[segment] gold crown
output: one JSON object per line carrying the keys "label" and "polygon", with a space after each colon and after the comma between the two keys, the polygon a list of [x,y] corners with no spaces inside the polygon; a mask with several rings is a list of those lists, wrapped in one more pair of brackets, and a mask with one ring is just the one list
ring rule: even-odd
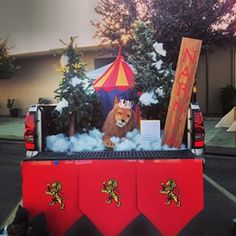
{"label": "gold crown", "polygon": [[131,109],[132,109],[133,103],[133,102],[128,100],[120,99],[118,105],[120,108]]}

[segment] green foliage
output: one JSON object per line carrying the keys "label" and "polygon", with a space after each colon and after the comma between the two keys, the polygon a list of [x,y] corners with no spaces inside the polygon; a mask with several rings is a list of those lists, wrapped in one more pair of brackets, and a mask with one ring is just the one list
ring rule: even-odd
{"label": "green foliage", "polygon": [[9,110],[13,108],[15,101],[15,99],[7,99],[7,103],[6,106]]}
{"label": "green foliage", "polygon": [[227,26],[231,23],[230,19],[235,19],[235,12],[232,10],[236,3],[231,0],[211,0],[207,1],[197,0],[128,0],[100,0],[96,9],[97,14],[101,17],[100,21],[94,24],[97,28],[95,36],[99,38],[106,43],[122,43],[126,45],[126,49],[123,45],[123,52],[125,48],[128,52],[132,52],[131,48],[134,43],[134,40],[132,36],[131,27],[134,22],[140,19],[153,26],[155,38],[158,42],[164,43],[164,46],[167,51],[166,61],[176,64],[176,62],[182,36],[196,38],[203,40],[203,45],[213,46],[217,45],[221,46],[225,46],[227,42],[235,42],[234,32],[230,27],[226,27],[226,29],[220,29],[215,26],[222,24]]}
{"label": "green foliage", "polygon": [[229,25],[230,21],[228,20],[231,18],[235,19],[235,13],[233,9],[235,5],[235,1],[229,0],[210,0],[206,1],[198,0],[153,0],[150,9],[150,20],[155,28],[155,35],[158,41],[163,42],[167,51],[168,61],[175,63],[177,62],[178,53],[182,37],[184,36],[203,40],[203,46],[216,46],[214,45],[223,46],[230,42],[235,42],[236,37],[234,36],[234,32],[228,28],[224,29],[217,28],[220,24]]}
{"label": "green foliage", "polygon": [[131,26],[136,19],[140,17],[137,8],[138,1],[130,0],[100,0],[98,5],[95,9],[96,13],[101,16],[101,20],[98,22],[91,22],[97,29],[95,37],[100,38],[104,44],[126,44],[130,40],[131,36]]}
{"label": "green foliage", "polygon": [[171,91],[173,75],[171,68],[171,65],[166,66],[163,62],[164,54],[165,51],[161,50],[160,51],[161,45],[158,46],[159,50],[155,51],[154,44],[156,44],[154,33],[154,29],[149,25],[139,21],[135,25],[133,34],[134,34],[135,43],[132,49],[133,53],[129,58],[130,62],[134,68],[135,72],[135,83],[134,88],[137,94],[142,93],[152,93],[154,98],[157,102],[156,104],[152,103],[151,105],[140,104],[141,109],[142,117],[148,119],[160,119],[163,126],[164,125],[165,117],[168,106]]}
{"label": "green foliage", "polygon": [[38,97],[38,104],[51,104],[52,103],[50,99],[44,97],[40,97],[39,99]]}
{"label": "green foliage", "polygon": [[57,117],[56,121],[61,129],[66,130],[70,125],[71,117],[74,116],[76,124],[75,123],[76,131],[81,133],[86,132],[91,129],[95,127],[99,127],[101,124],[101,106],[99,102],[96,94],[92,86],[92,81],[88,78],[86,76],[85,64],[81,60],[81,54],[76,47],[75,42],[75,38],[71,36],[70,42],[67,47],[62,54],[61,61],[61,67],[58,69],[64,74],[58,88],[55,91],[56,95],[55,98],[59,101],[59,105],[63,103],[63,101],[68,104],[60,110],[55,110],[54,112]]}
{"label": "green foliage", "polygon": [[2,40],[0,37],[0,79],[8,79],[15,74],[15,73],[19,67],[14,64],[14,58],[9,55],[9,49],[7,46],[7,40]]}
{"label": "green foliage", "polygon": [[223,113],[225,114],[229,112],[236,104],[236,90],[233,86],[229,85],[220,89],[220,99],[222,107]]}

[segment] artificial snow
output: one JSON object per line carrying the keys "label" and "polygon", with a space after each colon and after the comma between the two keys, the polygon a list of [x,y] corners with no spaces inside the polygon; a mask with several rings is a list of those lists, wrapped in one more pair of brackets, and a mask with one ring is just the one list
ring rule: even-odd
{"label": "artificial snow", "polygon": [[63,68],[64,67],[69,64],[69,57],[65,55],[62,55],[60,59],[60,64]]}
{"label": "artificial snow", "polygon": [[63,109],[63,108],[68,107],[68,101],[63,98],[57,105],[55,109],[56,110],[61,114]]}
{"label": "artificial snow", "polygon": [[160,70],[162,66],[163,62],[162,60],[158,60],[157,62],[152,63],[152,66],[155,66],[157,70]]}
{"label": "artificial snow", "polygon": [[[65,152],[72,153],[70,152],[91,151],[102,151],[106,149],[102,142],[103,133],[96,129],[94,129],[85,134],[78,134],[72,137],[66,137],[65,135],[61,134],[46,137],[46,146],[48,151],[59,152]],[[112,137],[111,140],[115,145],[114,151],[126,151],[137,150],[135,151],[144,150],[180,150],[175,148],[169,148],[167,145],[161,146],[161,139],[152,140],[148,140],[142,137],[140,133],[136,128],[132,132],[128,132],[125,137],[121,138],[117,137]],[[185,149],[185,145],[181,145],[181,149]]]}
{"label": "artificial snow", "polygon": [[160,88],[157,88],[155,92],[157,93],[159,97],[164,97],[165,93],[163,89],[163,87],[158,87]]}
{"label": "artificial snow", "polygon": [[[69,140],[68,136],[67,138],[64,134],[60,134],[56,135],[48,136],[46,139],[46,145],[49,150],[55,152],[67,152],[69,149],[70,144]],[[51,148],[48,148],[49,147]]]}
{"label": "artificial snow", "polygon": [[74,87],[75,87],[83,82],[82,81],[80,78],[79,78],[75,76],[76,77],[71,78],[70,80],[70,84]]}
{"label": "artificial snow", "polygon": [[158,54],[165,57],[166,56],[166,52],[163,48],[163,43],[159,43],[155,42],[153,45],[153,47]]}
{"label": "artificial snow", "polygon": [[76,77],[71,78],[69,83],[75,88],[77,85],[81,85],[86,93],[87,94],[93,94],[95,91],[89,80],[89,78],[86,78],[86,77],[82,79],[75,76]]}
{"label": "artificial snow", "polygon": [[90,131],[88,132],[90,133],[78,134],[75,136],[70,138],[70,150],[71,152],[88,151],[100,151],[104,150],[104,147],[102,139],[103,134],[99,131],[99,130],[95,129]]}
{"label": "artificial snow", "polygon": [[153,91],[149,92],[146,92],[141,95],[139,99],[139,101],[140,101],[142,105],[149,106],[152,104],[156,104],[160,101],[157,100],[155,95]]}
{"label": "artificial snow", "polygon": [[157,53],[153,51],[153,52],[150,53],[150,54],[152,58],[152,60],[156,62],[157,60],[156,56],[157,58]]}

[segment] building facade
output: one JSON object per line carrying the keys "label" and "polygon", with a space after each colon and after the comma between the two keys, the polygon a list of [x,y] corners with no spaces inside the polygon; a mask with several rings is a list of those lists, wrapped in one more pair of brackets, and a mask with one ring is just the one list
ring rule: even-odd
{"label": "building facade", "polygon": [[[93,38],[96,29],[91,25],[91,20],[96,20],[96,15],[94,9],[97,4],[98,0],[81,1],[75,0],[67,0],[66,2],[62,0],[2,0],[0,10],[0,38],[8,38],[9,45],[14,45],[11,51],[16,58],[16,62],[20,67],[19,71],[9,80],[0,80],[0,115],[8,115],[8,110],[6,106],[7,99],[16,99],[15,105],[20,109],[20,115],[24,117],[30,104],[37,103],[39,98],[44,97],[49,99],[54,102],[54,90],[58,87],[62,74],[55,69],[59,66],[59,56],[54,55],[57,50],[66,46],[61,44],[60,39],[68,43],[70,36],[78,36],[78,46],[83,53],[82,60],[87,64],[86,69],[89,71],[105,64],[110,63],[112,59],[112,55],[105,55],[99,48],[99,42]],[[200,59],[196,77],[197,89],[197,99],[204,113],[208,115],[221,115],[222,112],[219,93],[221,88],[227,85],[232,85],[236,87],[236,47],[229,45],[224,48],[218,48],[213,51],[204,49]]]}

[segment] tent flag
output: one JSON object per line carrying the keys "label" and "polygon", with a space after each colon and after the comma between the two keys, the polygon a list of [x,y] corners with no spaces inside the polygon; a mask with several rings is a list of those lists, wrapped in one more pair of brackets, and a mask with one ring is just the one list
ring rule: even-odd
{"label": "tent flag", "polygon": [[114,96],[115,97],[116,96],[120,99],[122,98],[128,100],[133,100],[133,93],[132,88],[134,84],[134,77],[133,72],[131,68],[124,60],[121,54],[121,50],[120,49],[118,55],[115,60],[100,77],[96,79],[93,83],[94,89],[98,92],[100,100],[102,104],[103,110],[103,112],[102,117],[104,121],[106,117],[109,112],[113,107]]}

